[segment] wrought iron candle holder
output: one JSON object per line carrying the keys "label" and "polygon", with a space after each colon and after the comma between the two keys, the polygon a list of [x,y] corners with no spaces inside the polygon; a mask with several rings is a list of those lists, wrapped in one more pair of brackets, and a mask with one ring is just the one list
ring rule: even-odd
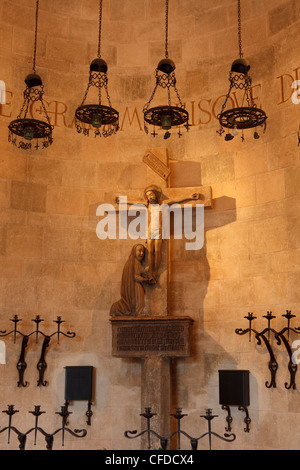
{"label": "wrought iron candle holder", "polygon": [[290,381],[285,383],[285,389],[296,389],[295,377],[297,370],[297,364],[293,362],[293,355],[289,340],[290,332],[300,334],[300,327],[291,328],[290,323],[295,316],[287,309],[286,313],[281,316],[287,319],[287,326],[278,331],[272,328],[271,327],[271,322],[275,317],[270,310],[262,318],[266,318],[268,326],[260,332],[252,328],[252,322],[257,318],[253,316],[253,313],[249,313],[244,318],[248,320],[250,326],[246,329],[242,329],[240,328],[235,330],[235,334],[242,335],[249,334],[249,341],[251,341],[251,335],[253,332],[258,345],[261,345],[263,341],[268,351],[270,359],[269,358],[268,366],[271,376],[270,381],[265,381],[265,386],[268,388],[276,388],[276,375],[278,368],[278,364],[271,343],[271,332],[274,336],[278,345],[284,344],[286,350],[289,356],[288,369],[290,376]]}
{"label": "wrought iron candle holder", "polygon": [[20,355],[16,366],[18,371],[19,379],[17,383],[17,386],[27,387],[28,382],[24,380],[24,375],[27,365],[25,358],[26,348],[27,348],[30,336],[35,335],[37,344],[39,335],[42,335],[44,338],[41,350],[40,358],[37,364],[37,367],[39,375],[37,383],[37,386],[45,386],[49,383],[44,378],[44,376],[47,365],[45,358],[46,352],[52,337],[57,335],[57,340],[59,345],[60,335],[70,338],[76,337],[74,332],[69,332],[65,333],[61,331],[61,324],[64,322],[59,315],[53,322],[57,324],[57,330],[48,336],[39,329],[39,324],[43,321],[38,314],[32,321],[36,324],[35,330],[27,335],[18,330],[18,324],[21,320],[16,314],[11,320],[14,324],[14,329],[8,332],[5,330],[0,332],[0,337],[4,337],[13,334],[14,336],[14,344],[16,341],[17,334],[22,335],[22,343]]}
{"label": "wrought iron candle holder", "polygon": [[170,439],[177,434],[177,446],[180,451],[180,436],[183,435],[190,440],[191,448],[193,450],[197,450],[198,442],[204,437],[208,436],[209,444],[209,450],[212,450],[212,435],[226,442],[231,442],[236,439],[236,435],[232,433],[225,433],[223,437],[211,430],[211,421],[218,415],[213,415],[211,409],[207,409],[205,415],[199,416],[206,419],[208,426],[208,431],[196,438],[193,437],[181,429],[181,419],[187,414],[182,414],[182,408],[176,408],[176,413],[170,415],[177,420],[177,430],[172,433],[168,436],[161,436],[152,429],[150,421],[152,417],[156,415],[156,413],[152,413],[151,408],[145,408],[145,413],[139,414],[147,419],[147,428],[138,434],[137,435],[137,430],[124,432],[124,436],[130,439],[137,438],[147,433],[148,449],[151,449],[151,434],[160,440],[162,450],[166,450]]}
{"label": "wrought iron candle holder", "polygon": [[86,436],[87,432],[85,429],[76,429],[73,431],[67,427],[67,417],[71,414],[68,410],[68,405],[61,406],[61,411],[55,413],[60,415],[62,419],[62,426],[53,432],[52,433],[48,433],[38,425],[38,421],[40,416],[46,412],[40,410],[40,405],[35,405],[33,411],[29,411],[35,418],[35,425],[25,432],[21,432],[14,426],[12,426],[12,418],[14,414],[19,412],[19,410],[15,410],[13,405],[8,405],[8,409],[1,412],[8,415],[9,419],[8,426],[7,426],[0,430],[0,434],[3,432],[8,431],[8,444],[10,444],[10,440],[11,432],[12,431],[16,434],[19,441],[19,449],[24,451],[26,446],[27,436],[32,432],[34,432],[34,445],[36,445],[37,437],[37,433],[40,432],[44,436],[46,443],[46,450],[53,450],[54,436],[60,432],[62,433],[62,446],[64,446],[64,442],[65,432],[69,433],[73,436],[78,438],[82,438]]}

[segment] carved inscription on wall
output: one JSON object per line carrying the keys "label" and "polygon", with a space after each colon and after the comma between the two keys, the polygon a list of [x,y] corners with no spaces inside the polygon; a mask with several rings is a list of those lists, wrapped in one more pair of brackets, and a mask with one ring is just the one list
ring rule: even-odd
{"label": "carved inscription on wall", "polygon": [[137,325],[131,328],[125,327],[119,327],[117,333],[117,347],[118,351],[174,351],[178,350],[181,351],[185,349],[184,326],[176,325],[171,326],[167,325],[159,326],[154,325],[146,326]]}
{"label": "carved inscription on wall", "polygon": [[121,319],[115,318],[111,320],[113,331],[113,355],[119,357],[141,357],[149,355],[182,356],[190,356],[190,339],[192,320],[188,317],[178,317],[169,319],[165,317],[144,317],[142,318]]}
{"label": "carved inscription on wall", "polygon": [[[194,100],[188,101],[185,105],[190,117],[190,125],[196,127],[209,124],[213,120],[218,120],[218,114],[227,95],[223,94],[219,96],[201,96]],[[56,127],[65,127],[70,129],[75,127],[74,108],[68,104],[57,100],[53,97],[50,101],[43,100],[52,125]],[[291,70],[289,70],[274,78],[273,93],[276,105],[281,105],[289,101],[295,90],[292,86],[293,82],[299,80],[300,66]],[[121,102],[117,108],[120,112],[120,131],[123,131],[129,127],[135,127],[139,132],[144,132],[142,111],[137,106],[127,107],[123,107]],[[13,103],[18,93],[6,89],[6,104],[0,104],[0,116],[9,119],[12,117]],[[251,91],[252,97],[256,105],[260,108],[264,108],[261,97],[262,93],[262,84],[259,83],[251,86]],[[229,98],[230,106],[235,107],[244,106],[246,101],[246,94],[239,97],[235,91]],[[41,107],[35,102],[30,104],[28,117],[35,119],[39,119],[42,112]],[[297,83],[297,88],[299,91],[299,83]]]}

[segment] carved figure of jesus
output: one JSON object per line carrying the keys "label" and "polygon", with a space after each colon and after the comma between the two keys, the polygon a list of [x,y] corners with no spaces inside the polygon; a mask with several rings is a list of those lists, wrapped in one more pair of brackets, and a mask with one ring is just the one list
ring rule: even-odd
{"label": "carved figure of jesus", "polygon": [[[162,189],[156,185],[152,184],[145,188],[144,193],[144,197],[146,200],[146,205],[148,216],[147,241],[146,241],[148,252],[149,274],[153,276],[154,279],[157,279],[159,267],[160,267],[162,256],[162,243],[163,239],[162,234],[162,212],[161,208],[163,204],[170,206],[174,204],[180,204],[188,201],[200,199],[200,193],[195,193],[189,197],[178,200],[168,200],[161,203]],[[126,204],[131,206],[137,204],[141,204],[140,202],[136,203],[128,202],[126,200]],[[119,198],[116,198],[116,202],[119,203]]]}

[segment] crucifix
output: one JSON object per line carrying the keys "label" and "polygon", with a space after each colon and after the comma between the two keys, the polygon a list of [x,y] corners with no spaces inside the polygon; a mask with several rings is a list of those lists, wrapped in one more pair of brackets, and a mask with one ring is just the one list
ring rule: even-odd
{"label": "crucifix", "polygon": [[[161,205],[164,204],[169,207],[175,204],[180,207],[187,202],[194,208],[200,204],[206,208],[212,207],[211,187],[196,187],[174,188],[169,187],[170,172],[167,152],[166,148],[146,151],[143,160],[147,167],[147,180],[143,191],[132,190],[128,192],[124,206],[114,197],[115,208],[119,211],[127,211],[129,203],[144,206],[151,215],[148,220],[145,242],[141,241],[135,243],[129,258],[124,268],[121,285],[121,299],[113,305],[110,312],[112,328],[112,355],[118,358],[139,357],[142,363],[141,376],[141,411],[150,407],[156,414],[152,422],[157,433],[166,436],[170,431],[171,397],[171,373],[170,368],[171,358],[190,356],[190,338],[193,321],[189,316],[175,317],[168,310],[168,279],[170,267],[169,242],[161,236]],[[147,253],[148,265],[143,267]],[[141,449],[146,447],[143,440]],[[159,210],[153,212],[153,207]]]}

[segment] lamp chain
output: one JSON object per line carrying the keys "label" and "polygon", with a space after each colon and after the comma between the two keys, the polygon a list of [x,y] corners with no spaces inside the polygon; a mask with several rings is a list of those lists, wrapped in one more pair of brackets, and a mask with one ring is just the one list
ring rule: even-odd
{"label": "lamp chain", "polygon": [[238,32],[239,50],[239,55],[241,59],[243,57],[242,48],[241,31],[241,9],[240,0],[238,0]]}
{"label": "lamp chain", "polygon": [[98,46],[98,58],[102,57],[101,56],[101,35],[102,17],[102,0],[99,0],[99,29]]}
{"label": "lamp chain", "polygon": [[36,0],[36,16],[35,33],[34,48],[33,65],[33,71],[35,74],[36,70],[36,54],[37,38],[37,34],[38,18],[39,0]]}
{"label": "lamp chain", "polygon": [[166,34],[165,43],[165,57],[168,58],[168,12],[169,0],[166,0],[165,13],[165,36]]}

